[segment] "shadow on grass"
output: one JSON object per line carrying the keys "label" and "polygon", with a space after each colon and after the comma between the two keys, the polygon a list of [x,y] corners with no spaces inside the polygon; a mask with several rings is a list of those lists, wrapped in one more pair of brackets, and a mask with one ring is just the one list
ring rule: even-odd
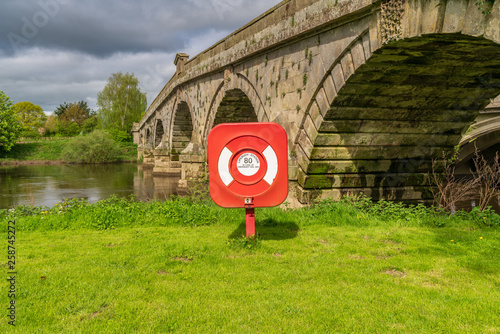
{"label": "shadow on grass", "polygon": [[[255,226],[256,233],[260,240],[279,240],[292,239],[296,237],[299,230],[298,225],[292,222],[278,222],[270,218],[268,218],[261,221],[256,221]],[[242,237],[246,235],[246,223],[241,223],[235,231],[233,231],[229,237],[229,239],[237,239]]]}

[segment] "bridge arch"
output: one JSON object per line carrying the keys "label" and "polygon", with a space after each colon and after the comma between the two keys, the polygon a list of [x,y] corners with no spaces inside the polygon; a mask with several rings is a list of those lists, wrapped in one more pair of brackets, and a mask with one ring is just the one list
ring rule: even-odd
{"label": "bridge arch", "polygon": [[212,126],[213,127],[219,124],[224,123],[256,122],[258,121],[256,113],[252,103],[246,94],[241,89],[232,89],[226,91],[217,109]]}
{"label": "bridge arch", "polygon": [[500,93],[500,70],[498,64],[500,45],[488,39],[460,34],[429,34],[389,42],[369,55],[364,46],[365,31],[335,60],[317,90],[309,106],[298,137],[296,141],[301,153],[298,160],[300,166],[299,183],[304,189],[328,189],[338,197],[347,192],[360,191],[376,199],[383,198],[403,200],[418,197],[415,192],[421,192],[432,160],[452,151],[459,142],[463,132],[494,97]]}
{"label": "bridge arch", "polygon": [[161,119],[157,119],[155,122],[154,142],[154,148],[156,149],[161,147],[164,143],[164,139],[165,129],[163,123]]}
{"label": "bridge arch", "polygon": [[145,131],[145,147],[146,149],[150,149],[152,148],[151,131],[150,127],[147,127]]}
{"label": "bridge arch", "polygon": [[[471,161],[475,154],[476,150],[482,153],[495,148],[500,145],[500,116],[496,116],[494,117],[489,117],[481,121],[475,123],[468,128],[465,134],[460,141],[460,150],[457,165],[457,169],[461,169],[464,173],[468,171],[463,168],[463,166],[471,167]],[[500,95],[498,99],[500,102]]]}
{"label": "bridge arch", "polygon": [[188,102],[184,101],[177,101],[174,105],[173,113],[170,128],[171,129],[170,136],[170,143],[171,153],[178,154],[182,152],[189,144],[192,140],[193,134],[193,119],[190,108]]}
{"label": "bridge arch", "polygon": [[222,84],[218,91],[214,99],[214,103],[211,107],[211,111],[207,120],[205,129],[204,142],[208,139],[208,134],[213,127],[219,124],[224,123],[259,122],[254,105],[245,92],[239,88],[235,88],[227,90],[223,89]]}
{"label": "bridge arch", "polygon": [[[219,119],[216,119],[221,106],[232,108],[244,107],[248,111],[252,106],[253,113],[246,115],[242,115],[238,122],[252,121],[253,122],[266,122],[270,120],[268,111],[253,84],[244,76],[238,73],[233,73],[231,69],[227,69],[225,78],[223,82],[219,84],[211,101],[207,118],[204,126],[203,139],[205,144],[209,133],[214,126],[223,122],[231,122],[231,117],[227,118],[219,115]],[[239,106],[237,104],[244,104]]]}

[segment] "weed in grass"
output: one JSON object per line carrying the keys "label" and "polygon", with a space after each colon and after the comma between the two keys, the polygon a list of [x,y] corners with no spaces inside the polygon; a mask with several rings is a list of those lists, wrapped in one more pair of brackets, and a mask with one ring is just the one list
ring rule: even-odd
{"label": "weed in grass", "polygon": [[483,210],[480,209],[480,207],[474,207],[471,212],[467,212],[463,211],[458,212],[458,216],[462,216],[466,219],[468,219],[473,222],[479,227],[500,227],[500,216],[493,210],[489,207]]}

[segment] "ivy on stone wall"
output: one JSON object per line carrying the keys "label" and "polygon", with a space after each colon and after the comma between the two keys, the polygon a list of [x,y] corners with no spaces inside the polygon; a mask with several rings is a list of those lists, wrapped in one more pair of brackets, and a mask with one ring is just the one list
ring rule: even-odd
{"label": "ivy on stone wall", "polygon": [[482,14],[487,15],[491,13],[492,7],[495,2],[495,0],[476,0],[475,4],[482,13]]}

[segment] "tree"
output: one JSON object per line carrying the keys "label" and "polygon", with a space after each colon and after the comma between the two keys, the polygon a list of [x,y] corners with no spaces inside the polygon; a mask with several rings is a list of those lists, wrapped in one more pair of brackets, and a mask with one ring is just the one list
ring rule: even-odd
{"label": "tree", "polygon": [[87,118],[83,123],[81,127],[82,133],[84,134],[88,134],[92,132],[98,128],[99,126],[99,120],[97,116],[94,116]]}
{"label": "tree", "polygon": [[45,128],[47,136],[48,135],[52,134],[56,134],[58,131],[58,126],[59,122],[58,117],[54,116],[55,115],[50,115],[47,119],[45,123]]}
{"label": "tree", "polygon": [[74,136],[79,134],[80,133],[80,129],[78,125],[74,122],[69,122],[61,120],[60,119],[58,123],[57,132],[62,136]]}
{"label": "tree", "polygon": [[54,115],[58,116],[59,117],[69,108],[73,105],[75,104],[77,105],[86,112],[87,116],[87,118],[95,115],[95,112],[89,108],[87,102],[86,102],[82,100],[81,101],[70,103],[65,102],[57,107],[54,111]]}
{"label": "tree", "polygon": [[80,127],[81,127],[84,121],[89,117],[89,113],[87,109],[86,111],[82,106],[77,103],[74,103],[66,109],[62,115],[60,115],[60,119],[66,122],[74,122]]}
{"label": "tree", "polygon": [[72,105],[64,101],[64,103],[60,105],[54,110],[53,114],[58,117],[60,117],[65,111],[65,110],[71,106]]}
{"label": "tree", "polygon": [[98,97],[97,104],[99,108],[99,115],[102,121],[104,128],[118,128],[130,133],[134,122],[140,121],[143,112],[145,112],[147,106],[146,93],[141,92],[138,86],[140,81],[133,74],[113,73],[109,78],[107,83],[102,91],[98,93]]}
{"label": "tree", "polygon": [[44,126],[47,117],[42,108],[39,106],[27,101],[23,102],[16,103],[13,107],[19,120],[21,123],[25,131],[37,131],[39,128]]}
{"label": "tree", "polygon": [[0,91],[0,144],[5,151],[9,151],[15,143],[20,134],[22,130],[22,127],[17,118],[11,102],[9,97],[5,95],[3,91]]}

